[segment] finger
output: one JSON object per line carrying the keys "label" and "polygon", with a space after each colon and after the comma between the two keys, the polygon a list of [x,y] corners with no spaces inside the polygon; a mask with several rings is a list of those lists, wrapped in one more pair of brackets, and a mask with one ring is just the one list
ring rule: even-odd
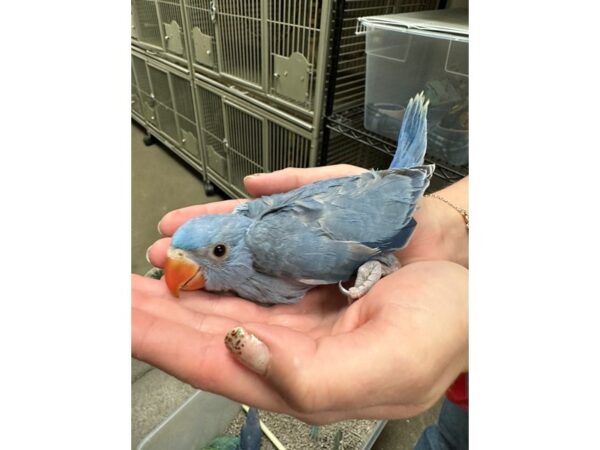
{"label": "finger", "polygon": [[226,214],[231,213],[236,206],[247,201],[244,199],[233,199],[224,201],[209,203],[201,205],[196,205],[174,210],[166,214],[161,220],[158,225],[159,232],[164,236],[170,236],[175,232],[178,227],[191,218],[198,216],[212,214]]}
{"label": "finger", "polygon": [[[382,355],[389,356],[381,352],[371,339],[364,340],[365,332],[361,329],[346,333],[315,339],[305,333],[278,326],[254,323],[248,323],[229,332],[226,338],[228,348],[241,364],[265,378],[292,408],[304,414],[312,414],[345,409],[354,409],[386,403],[377,393],[384,376],[394,376],[379,368],[392,366],[388,358],[384,361],[380,361]],[[354,395],[347,395],[357,384],[362,390]]]}
{"label": "finger", "polygon": [[[324,336],[316,339],[307,334],[284,327],[253,323],[246,324],[229,332],[226,341],[231,352],[246,367],[265,378],[291,407],[303,413],[358,409],[398,403],[405,396],[409,403],[419,404],[421,399],[412,394],[412,390],[422,382],[418,377],[419,373],[414,372],[415,356],[410,348],[410,338],[391,329],[388,316],[379,321],[368,320],[365,324],[362,309],[357,307],[347,313],[340,322],[346,322],[346,326],[337,327],[336,334]],[[362,387],[355,395],[347,395],[356,386]]]}
{"label": "finger", "polygon": [[229,295],[215,295],[209,298],[204,298],[200,299],[193,295],[196,292],[189,292],[190,296],[182,297],[181,302],[183,306],[198,313],[213,315],[217,315],[241,321],[261,321],[266,320],[269,316],[270,308],[263,306],[241,298]]}
{"label": "finger", "polygon": [[251,195],[257,197],[277,193],[286,192],[309,183],[321,180],[357,174],[367,171],[365,169],[355,166],[344,164],[336,165],[311,168],[288,168],[270,173],[263,173],[249,176],[244,179],[244,184],[247,192]]}
{"label": "finger", "polygon": [[140,275],[136,274],[132,274],[131,279],[132,299],[137,295],[143,295],[149,297],[160,297],[164,296],[165,292],[165,282],[162,280],[157,280],[153,278]]}
{"label": "finger", "polygon": [[163,318],[179,324],[184,325],[194,330],[206,333],[222,335],[240,323],[236,320],[216,315],[208,315],[199,313],[186,308],[175,299],[145,296],[147,295],[137,295],[135,291],[132,296],[132,304],[133,308],[143,311],[157,317]]}
{"label": "finger", "polygon": [[[240,322],[246,320],[263,320],[263,311],[268,309],[246,300],[234,296],[207,292],[206,290],[182,291],[179,298],[174,298],[163,280],[159,280],[132,274],[132,305],[150,311],[149,307],[144,307],[143,305],[163,304],[174,305],[187,311],[191,314],[198,314],[216,316]],[[235,325],[229,322],[229,328]]]}
{"label": "finger", "polygon": [[409,417],[396,407],[379,407],[350,410],[342,410],[303,412],[293,408],[279,396],[265,380],[238,363],[229,353],[223,343],[222,336],[213,335],[193,330],[185,326],[159,318],[142,310],[132,308],[132,353],[135,358],[146,362],[164,371],[197,388],[225,396],[241,403],[252,405],[261,409],[292,415],[308,423],[315,424],[326,424],[350,418],[364,418],[381,419],[393,417]]}
{"label": "finger", "polygon": [[[304,373],[310,365],[311,357],[315,354],[316,344],[315,340],[300,332],[285,327],[253,323],[248,323],[230,330],[225,337],[225,343],[229,351],[241,364],[273,386],[276,392],[295,410],[301,412],[319,412],[315,410],[307,411],[306,402],[306,395],[318,396],[319,384],[314,384],[308,389],[313,392],[307,392],[307,386],[298,381],[304,379]],[[282,347],[287,347],[287,353]]]}
{"label": "finger", "polygon": [[[271,323],[294,328],[305,331],[318,331],[323,327],[327,327],[335,318],[337,312],[330,307],[324,306],[328,290],[320,291],[320,293],[311,294],[296,305],[263,305],[229,294],[212,293],[204,290],[188,291],[181,291],[180,298],[175,299],[169,291],[164,280],[157,280],[132,273],[132,299],[135,306],[140,306],[135,302],[152,303],[162,300],[196,313],[230,319],[240,322],[246,321]],[[228,330],[236,324],[230,325]],[[335,304],[334,300],[329,302]]]}
{"label": "finger", "polygon": [[265,381],[235,361],[225,347],[222,335],[215,335],[198,331],[177,323],[154,316],[142,310],[132,308],[132,356],[156,367],[199,389],[206,390],[246,404],[253,405],[261,409],[290,413],[290,409]]}
{"label": "finger", "polygon": [[164,268],[166,260],[167,251],[169,247],[171,242],[171,238],[161,238],[152,244],[147,250],[147,255],[148,259],[153,266],[160,268]]}
{"label": "finger", "polygon": [[340,295],[335,286],[324,286],[312,290],[298,303],[291,305],[262,305],[232,295],[211,293],[203,290],[181,292],[179,299],[174,299],[163,281],[137,275],[132,275],[132,284],[133,300],[139,302],[138,298],[162,299],[201,314],[226,318],[241,322],[245,321],[260,322],[288,327],[305,332],[316,338],[325,334],[330,330],[340,314],[347,308],[347,300]]}
{"label": "finger", "polygon": [[[341,294],[337,286],[333,284],[320,286],[313,288],[297,303],[292,305],[287,305],[289,307],[288,311],[292,313],[304,315],[309,314],[313,314],[321,316],[336,315],[342,310],[346,308],[348,304],[346,297]],[[286,305],[279,305],[274,308],[285,307]]]}
{"label": "finger", "polygon": [[428,410],[436,404],[443,395],[438,398],[430,402],[415,404],[404,404],[399,402],[392,405],[377,405],[364,408],[350,409],[340,409],[331,411],[327,411],[312,415],[308,415],[309,419],[304,421],[316,425],[324,425],[345,420],[359,419],[372,420],[387,420],[402,419],[414,417]]}
{"label": "finger", "polygon": [[313,337],[321,336],[331,329],[331,325],[332,319],[327,317],[319,317],[313,314],[304,315],[286,311],[293,305],[278,305],[274,307],[268,307],[257,305],[249,301],[237,298],[225,298],[210,300],[198,300],[190,298],[189,300],[182,300],[182,305],[196,312],[209,315],[217,315],[229,319],[235,320],[239,323],[249,321],[282,326],[306,333]]}
{"label": "finger", "polygon": [[181,305],[182,299],[194,299],[201,302],[204,301],[218,299],[225,296],[203,290],[189,291],[182,291],[179,298],[174,298],[163,279],[158,280],[156,279],[135,274],[132,274],[132,292],[136,295],[142,295],[145,297],[151,298],[156,297],[171,300]]}
{"label": "finger", "polygon": [[335,286],[323,286],[312,290],[298,303],[291,305],[262,305],[227,293],[212,293],[204,290],[188,291],[181,291],[179,299],[174,299],[163,280],[158,280],[133,274],[132,279],[132,289],[134,296],[153,297],[169,300],[192,311],[207,315],[213,315],[240,321],[261,322],[285,326],[320,335],[327,330],[347,306],[347,301],[340,294]]}
{"label": "finger", "polygon": [[307,332],[327,325],[331,326],[331,323],[347,305],[345,298],[338,299],[339,293],[336,287],[320,287],[310,291],[302,300],[295,304],[289,305],[263,305],[231,296],[215,296],[208,299],[197,299],[192,295],[186,298],[182,298],[181,303],[192,310],[205,314],[219,315],[247,322],[261,322],[289,327]]}

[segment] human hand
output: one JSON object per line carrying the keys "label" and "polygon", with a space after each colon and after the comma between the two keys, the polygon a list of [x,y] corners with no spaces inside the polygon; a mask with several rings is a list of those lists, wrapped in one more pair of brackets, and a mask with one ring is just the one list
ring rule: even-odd
{"label": "human hand", "polygon": [[[443,259],[449,254],[440,237],[444,216],[446,205],[434,199],[423,199],[415,216],[419,224],[408,247],[398,253],[404,268],[378,282],[370,293],[349,308],[334,286],[315,288],[297,305],[282,305],[266,308],[232,296],[220,296],[200,291],[185,293],[179,304],[171,297],[162,282],[134,277],[134,355],[151,363],[196,386],[266,409],[288,413],[309,422],[322,423],[353,417],[389,418],[410,416],[425,410],[438,399],[457,375],[466,369],[466,318],[458,321],[424,301],[410,295],[412,289],[423,289],[431,280],[425,274],[432,270],[441,272],[437,294],[451,292],[466,312],[466,289],[455,290],[451,282],[462,279],[466,285],[466,270],[448,262],[418,263],[427,259]],[[291,169],[248,177],[245,181],[247,192],[256,196],[283,192],[317,180],[360,173],[366,170],[355,166],[340,165],[310,169]],[[225,349],[222,339],[226,332],[241,324],[259,337],[269,348],[271,356],[265,377],[258,376],[238,365]],[[227,213],[244,200],[231,200],[172,211],[161,220],[159,229],[165,237],[149,248],[149,259],[156,267],[163,267],[171,236],[182,223],[197,215]],[[431,323],[422,322],[418,331],[411,322],[417,320],[422,306]],[[458,327],[460,332],[439,334],[428,329],[443,330],[447,324]],[[386,309],[397,309],[415,317],[394,317]],[[306,367],[304,363],[312,361],[318,352],[320,364]],[[394,322],[405,331],[394,337]],[[389,306],[384,306],[388,298],[399,296],[401,307],[392,298]],[[299,356],[285,351],[291,348],[300,350]],[[350,390],[355,384],[362,387],[357,394]],[[457,278],[445,272],[461,272]],[[413,312],[406,302],[415,304]],[[232,385],[229,375],[237,381]],[[392,351],[398,345],[398,355]],[[379,358],[373,360],[373,351]],[[391,364],[398,359],[401,364]]]}
{"label": "human hand", "polygon": [[[132,344],[133,356],[158,367],[192,385],[263,409],[292,415],[310,423],[323,424],[350,418],[399,418],[413,416],[431,407],[459,374],[467,369],[467,269],[456,264],[444,261],[414,262],[379,281],[363,298],[349,306],[335,286],[326,286],[313,289],[297,304],[266,307],[231,296],[213,294],[202,291],[183,292],[179,300],[172,298],[164,282],[133,275]],[[223,340],[226,335],[229,339],[230,351]],[[243,327],[245,338],[237,327]]]}

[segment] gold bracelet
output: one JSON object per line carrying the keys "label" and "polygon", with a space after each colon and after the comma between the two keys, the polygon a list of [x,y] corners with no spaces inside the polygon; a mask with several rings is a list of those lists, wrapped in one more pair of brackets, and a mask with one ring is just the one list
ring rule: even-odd
{"label": "gold bracelet", "polygon": [[425,195],[425,197],[432,197],[440,200],[444,202],[461,214],[465,223],[467,231],[469,230],[469,219],[468,212],[464,209],[457,206],[453,204],[444,198],[436,194],[427,194],[429,195]]}

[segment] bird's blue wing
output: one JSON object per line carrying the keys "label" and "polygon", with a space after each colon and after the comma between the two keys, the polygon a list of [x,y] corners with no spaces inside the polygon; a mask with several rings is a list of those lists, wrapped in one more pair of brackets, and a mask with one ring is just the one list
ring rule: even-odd
{"label": "bird's blue wing", "polygon": [[306,185],[300,187],[287,192],[266,196],[241,204],[234,209],[233,213],[242,215],[254,219],[259,217],[283,206],[291,204],[296,201],[309,197],[315,194],[324,192],[331,188],[337,187],[341,181],[350,178],[356,178],[354,176],[322,180]]}
{"label": "bird's blue wing", "polygon": [[423,166],[411,169],[396,169],[377,172],[366,172],[360,175],[327,180],[298,189],[272,202],[269,208],[264,208],[250,229],[246,239],[257,269],[279,276],[328,283],[348,279],[361,264],[378,255],[404,246],[415,226],[412,216],[418,199],[427,186],[432,172],[432,166]]}
{"label": "bird's blue wing", "polygon": [[326,194],[321,198],[328,204],[319,220],[319,225],[328,234],[338,239],[345,239],[359,242],[370,247],[388,251],[402,248],[406,243],[408,238],[406,234],[407,228],[411,232],[415,225],[412,217],[418,200],[428,185],[433,169],[432,165],[407,169],[393,169],[363,174],[356,182],[341,185],[336,195]]}
{"label": "bird's blue wing", "polygon": [[252,253],[255,269],[281,278],[302,281],[308,284],[327,284],[350,278],[357,267],[381,252],[356,242],[334,240],[316,225],[304,220],[308,211],[304,205],[296,205],[295,209],[289,208],[282,209],[276,214],[269,214],[252,226],[246,238],[247,243]]}

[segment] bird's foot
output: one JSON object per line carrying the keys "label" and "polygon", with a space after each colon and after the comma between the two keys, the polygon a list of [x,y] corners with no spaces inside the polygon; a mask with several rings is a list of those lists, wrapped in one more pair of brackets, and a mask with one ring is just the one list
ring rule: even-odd
{"label": "bird's foot", "polygon": [[358,270],[356,280],[354,286],[346,290],[342,285],[340,281],[339,286],[340,291],[348,298],[348,302],[350,303],[366,294],[381,277],[382,275],[382,265],[379,261],[371,260],[363,264]]}
{"label": "bird's foot", "polygon": [[393,272],[399,268],[399,263],[396,257],[392,254],[385,257],[382,261],[376,260],[368,261],[358,268],[356,280],[354,286],[346,290],[340,281],[338,285],[340,292],[346,296],[349,304],[363,296],[383,277]]}

